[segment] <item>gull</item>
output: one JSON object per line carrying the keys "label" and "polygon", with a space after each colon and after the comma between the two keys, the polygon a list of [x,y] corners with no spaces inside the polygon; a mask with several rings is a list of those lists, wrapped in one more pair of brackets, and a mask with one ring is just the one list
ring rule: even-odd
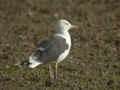
{"label": "gull", "polygon": [[[30,68],[34,68],[42,64],[55,63],[55,73],[54,78],[57,79],[57,73],[58,63],[59,63],[65,59],[68,55],[71,48],[71,37],[69,33],[69,30],[76,29],[77,29],[77,26],[73,25],[68,21],[63,19],[59,20],[58,20],[54,26],[53,33],[48,39],[42,41],[32,54],[33,55],[29,56],[29,60],[25,61],[24,61],[22,65],[26,66]],[[51,68],[50,64],[49,66],[49,70]],[[50,72],[51,78],[52,76]]]}

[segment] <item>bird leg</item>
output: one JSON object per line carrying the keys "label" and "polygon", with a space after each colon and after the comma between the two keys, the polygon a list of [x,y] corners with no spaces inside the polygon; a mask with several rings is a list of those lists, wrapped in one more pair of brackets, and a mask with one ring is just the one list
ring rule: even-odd
{"label": "bird leg", "polygon": [[58,75],[58,69],[57,71],[58,67],[58,63],[56,63],[55,68],[55,79],[57,79]]}
{"label": "bird leg", "polygon": [[49,65],[49,70],[50,78],[54,79],[54,75],[53,74],[51,65]]}

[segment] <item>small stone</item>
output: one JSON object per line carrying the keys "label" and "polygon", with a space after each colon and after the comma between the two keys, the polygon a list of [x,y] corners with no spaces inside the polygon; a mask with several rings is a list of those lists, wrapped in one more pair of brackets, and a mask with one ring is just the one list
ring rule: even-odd
{"label": "small stone", "polygon": [[55,12],[54,17],[58,18],[56,17],[59,17],[58,13],[56,13]]}

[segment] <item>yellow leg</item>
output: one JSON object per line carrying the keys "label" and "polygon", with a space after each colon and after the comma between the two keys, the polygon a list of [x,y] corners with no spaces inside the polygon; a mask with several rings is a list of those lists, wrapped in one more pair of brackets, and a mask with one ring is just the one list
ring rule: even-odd
{"label": "yellow leg", "polygon": [[58,63],[56,63],[55,70],[55,79],[57,79],[58,75]]}
{"label": "yellow leg", "polygon": [[54,75],[53,74],[51,65],[49,65],[49,70],[50,78],[54,79]]}

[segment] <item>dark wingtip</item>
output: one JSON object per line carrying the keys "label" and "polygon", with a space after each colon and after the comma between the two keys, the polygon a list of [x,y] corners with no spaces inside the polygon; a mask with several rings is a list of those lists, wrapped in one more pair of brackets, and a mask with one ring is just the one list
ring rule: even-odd
{"label": "dark wingtip", "polygon": [[21,63],[21,66],[27,66],[27,68],[30,64],[29,61],[25,61]]}

